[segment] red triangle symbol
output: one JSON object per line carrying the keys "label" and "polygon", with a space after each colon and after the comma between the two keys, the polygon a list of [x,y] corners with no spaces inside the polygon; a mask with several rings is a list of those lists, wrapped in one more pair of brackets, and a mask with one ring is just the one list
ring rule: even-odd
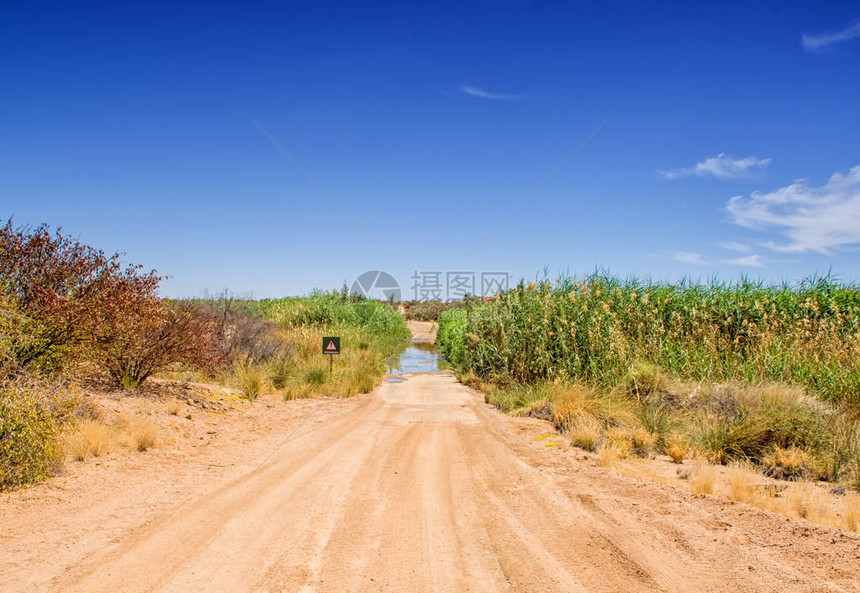
{"label": "red triangle symbol", "polygon": [[327,351],[337,351],[337,348],[333,340],[330,340],[328,344],[325,349]]}

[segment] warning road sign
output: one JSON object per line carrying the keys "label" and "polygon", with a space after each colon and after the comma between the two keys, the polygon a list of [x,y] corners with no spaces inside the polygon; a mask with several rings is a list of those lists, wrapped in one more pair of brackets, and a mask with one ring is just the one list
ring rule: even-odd
{"label": "warning road sign", "polygon": [[340,337],[323,337],[322,346],[322,350],[323,354],[329,354],[331,355],[340,354]]}

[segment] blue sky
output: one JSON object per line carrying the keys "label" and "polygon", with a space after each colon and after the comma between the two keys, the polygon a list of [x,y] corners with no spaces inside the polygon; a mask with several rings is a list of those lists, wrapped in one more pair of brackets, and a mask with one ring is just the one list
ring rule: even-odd
{"label": "blue sky", "polygon": [[369,269],[389,270],[408,293],[412,271],[505,271],[516,277],[533,277],[537,271],[583,273],[600,266],[617,274],[668,279],[750,276],[776,281],[832,271],[842,279],[860,281],[860,5],[847,2],[471,2],[409,3],[62,3],[20,3],[5,7],[0,30],[0,214],[22,224],[50,223],[88,243],[169,275],[164,294],[185,297],[226,287],[263,298],[333,288]]}

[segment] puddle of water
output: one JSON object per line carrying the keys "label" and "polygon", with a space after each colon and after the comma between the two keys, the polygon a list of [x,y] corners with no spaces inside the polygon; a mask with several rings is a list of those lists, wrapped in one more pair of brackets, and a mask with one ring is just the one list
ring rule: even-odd
{"label": "puddle of water", "polygon": [[[433,343],[425,342],[413,341],[398,355],[386,363],[388,367],[387,375],[400,375],[414,373],[436,373],[440,371],[439,360],[440,360]],[[390,379],[386,379],[386,381],[395,382]]]}

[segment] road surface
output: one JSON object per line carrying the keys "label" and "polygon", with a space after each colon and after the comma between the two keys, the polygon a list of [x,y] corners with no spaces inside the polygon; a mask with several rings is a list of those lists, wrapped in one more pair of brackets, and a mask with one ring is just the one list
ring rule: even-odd
{"label": "road surface", "polygon": [[[87,505],[73,495],[45,501],[25,501],[23,511],[1,506],[15,520],[0,533],[10,556],[0,562],[0,590],[83,592],[398,592],[539,592],[860,591],[858,539],[713,498],[700,500],[676,489],[610,476],[572,450],[558,450],[528,437],[546,429],[538,420],[505,418],[449,374],[409,375],[404,382],[386,383],[373,393],[342,403],[321,422],[318,408],[307,407],[314,420],[298,419],[232,447],[229,438],[205,461],[222,460],[213,476],[186,468],[171,478],[169,464],[146,466]],[[50,522],[37,513],[41,504],[53,514]],[[204,461],[189,458],[189,467]],[[86,487],[73,481],[71,489]]]}

